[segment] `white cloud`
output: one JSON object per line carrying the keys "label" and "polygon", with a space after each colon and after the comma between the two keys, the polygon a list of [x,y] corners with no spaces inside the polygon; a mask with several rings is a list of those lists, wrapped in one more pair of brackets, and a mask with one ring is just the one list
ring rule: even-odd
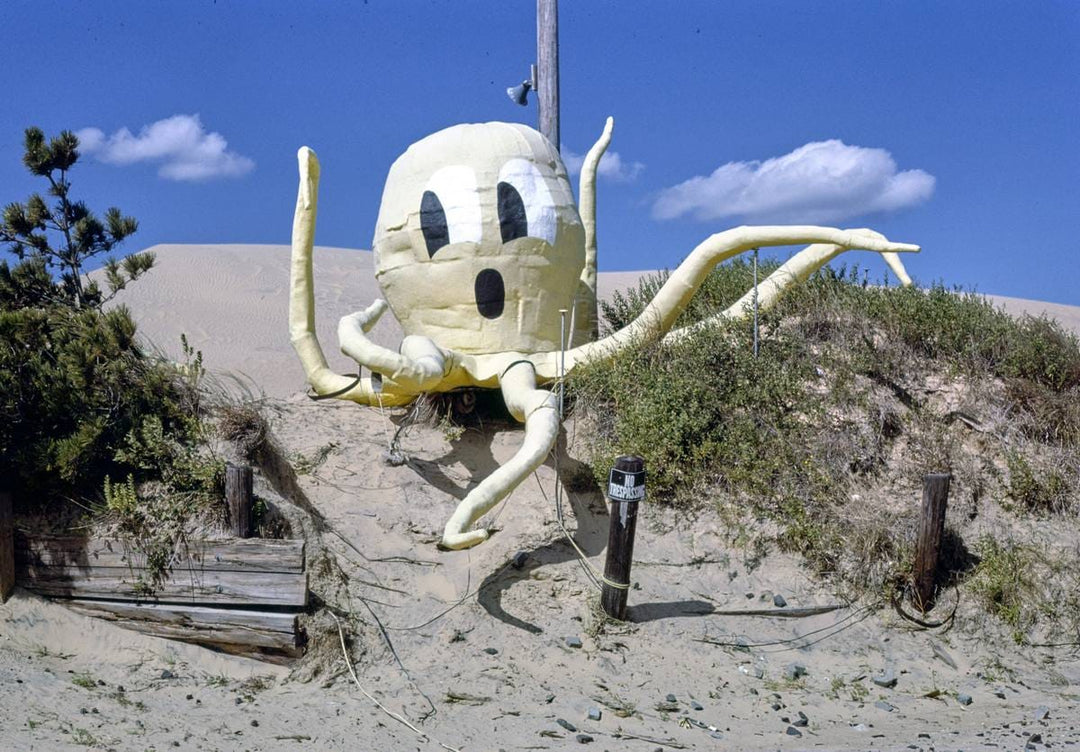
{"label": "white cloud", "polygon": [[661,191],[652,208],[653,217],[660,219],[670,219],[688,214],[699,221],[738,216],[757,221],[794,222],[833,222],[874,212],[895,210],[917,204],[929,198],[935,187],[935,177],[919,169],[898,172],[896,162],[885,149],[850,146],[834,139],[804,145],[785,155],[763,161],[731,162],[719,167],[709,175],[697,176]]}
{"label": "white cloud", "polygon": [[99,128],[86,128],[77,132],[82,152],[109,164],[128,165],[143,162],[160,163],[158,174],[163,178],[180,181],[195,181],[221,177],[239,177],[249,172],[256,166],[253,160],[229,150],[226,139],[217,132],[207,133],[198,114],[192,115],[176,115],[142,127],[137,136],[125,127],[108,136]]}
{"label": "white cloud", "polygon": [[[598,176],[617,182],[631,182],[645,169],[644,163],[633,161],[624,161],[618,152],[606,151],[602,157],[597,169]],[[579,174],[583,164],[585,156],[564,147],[562,151],[562,157],[569,174],[574,175]]]}

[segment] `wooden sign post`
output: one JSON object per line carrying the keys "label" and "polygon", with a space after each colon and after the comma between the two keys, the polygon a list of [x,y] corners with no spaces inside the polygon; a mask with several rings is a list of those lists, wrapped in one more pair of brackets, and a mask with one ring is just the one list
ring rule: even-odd
{"label": "wooden sign post", "polygon": [[6,492],[0,491],[0,603],[5,602],[13,590],[15,583],[14,556],[14,535],[13,512],[11,495]]}
{"label": "wooden sign post", "polygon": [[226,469],[226,498],[228,509],[229,523],[232,534],[239,538],[251,538],[254,532],[253,479],[252,468],[247,466],[240,466],[229,464]]}
{"label": "wooden sign post", "polygon": [[610,525],[601,601],[602,608],[607,615],[618,620],[625,620],[637,515],[639,503],[645,498],[645,471],[643,458],[636,456],[619,456],[609,476]]}
{"label": "wooden sign post", "polygon": [[933,608],[936,577],[944,529],[947,501],[951,478],[950,474],[930,474],[925,476],[914,572],[914,594],[915,606],[925,613]]}

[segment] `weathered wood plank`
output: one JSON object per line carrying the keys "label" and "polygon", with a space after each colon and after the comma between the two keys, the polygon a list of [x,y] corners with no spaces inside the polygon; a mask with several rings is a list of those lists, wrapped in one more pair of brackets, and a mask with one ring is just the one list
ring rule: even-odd
{"label": "weathered wood plank", "polygon": [[[305,544],[303,540],[251,539],[191,540],[179,554],[173,570],[275,572],[286,573],[301,573],[304,569]],[[20,563],[38,566],[74,566],[81,567],[137,569],[144,566],[143,556],[123,540],[112,538],[84,538],[79,536],[34,534],[16,536],[16,557]]]}
{"label": "weathered wood plank", "polygon": [[933,609],[941,543],[943,538],[951,474],[929,474],[925,476],[914,572],[914,581],[915,585],[913,595],[916,607],[925,613]]}
{"label": "weathered wood plank", "polygon": [[0,490],[0,604],[6,600],[15,586],[14,549],[14,536],[12,498],[9,493]]}
{"label": "weathered wood plank", "polygon": [[80,613],[109,621],[126,628],[171,639],[193,642],[253,647],[281,650],[291,649],[300,646],[296,614],[154,604],[139,604],[103,601],[75,600],[65,602],[69,608]]}
{"label": "weathered wood plank", "polygon": [[139,585],[138,572],[114,567],[103,568],[74,565],[66,566],[37,566],[27,563],[18,572],[17,579],[22,586],[42,594],[63,597],[116,599],[155,603],[210,604],[261,606],[304,607],[307,602],[307,577],[305,573],[243,572],[222,572],[173,569],[170,577],[150,596]]}
{"label": "weathered wood plank", "polygon": [[226,468],[226,481],[225,486],[226,502],[232,534],[238,538],[246,539],[251,538],[254,530],[253,475],[252,467],[246,466],[239,466],[229,463]]}

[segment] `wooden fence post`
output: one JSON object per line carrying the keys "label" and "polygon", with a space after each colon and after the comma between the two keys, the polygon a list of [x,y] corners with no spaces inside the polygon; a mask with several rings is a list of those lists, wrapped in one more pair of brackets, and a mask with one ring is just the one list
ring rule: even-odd
{"label": "wooden fence post", "polygon": [[609,537],[604,574],[605,581],[602,588],[601,605],[606,615],[619,620],[625,619],[634,541],[639,502],[645,498],[645,471],[643,458],[636,456],[619,456],[610,474],[608,494],[611,503]]}
{"label": "wooden fence post", "polygon": [[5,602],[13,590],[15,583],[14,556],[14,532],[12,499],[9,493],[0,491],[0,603]]}
{"label": "wooden fence post", "polygon": [[951,478],[950,474],[927,474],[924,479],[924,484],[914,572],[914,605],[924,613],[933,608],[935,583],[945,522],[947,502]]}
{"label": "wooden fence post", "polygon": [[226,470],[226,476],[225,489],[230,528],[233,535],[240,538],[250,538],[253,534],[253,476],[251,467],[228,464]]}

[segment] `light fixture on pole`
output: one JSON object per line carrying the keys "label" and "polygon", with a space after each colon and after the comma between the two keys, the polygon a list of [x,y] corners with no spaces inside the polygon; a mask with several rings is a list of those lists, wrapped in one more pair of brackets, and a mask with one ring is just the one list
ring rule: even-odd
{"label": "light fixture on pole", "polygon": [[527,99],[528,92],[531,90],[536,90],[536,65],[531,65],[530,79],[523,81],[520,85],[506,88],[506,92],[511,101],[521,106],[525,106],[528,104]]}

